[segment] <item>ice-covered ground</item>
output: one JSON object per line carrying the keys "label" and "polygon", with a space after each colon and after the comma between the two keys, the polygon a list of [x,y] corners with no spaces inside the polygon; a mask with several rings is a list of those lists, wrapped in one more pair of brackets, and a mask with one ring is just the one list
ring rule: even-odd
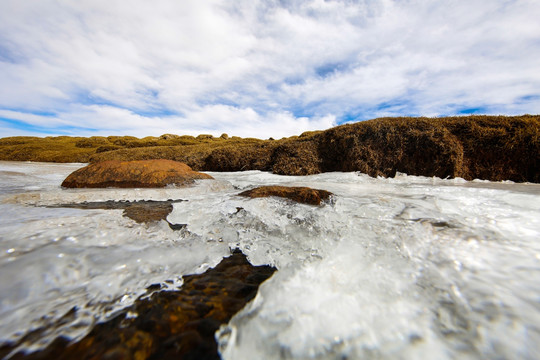
{"label": "ice-covered ground", "polygon": [[[359,173],[330,173],[304,177],[279,176],[261,172],[211,173],[216,181],[202,181],[192,188],[116,190],[112,189],[61,190],[59,183],[81,164],[0,163],[0,341],[15,339],[35,327],[50,326],[38,347],[60,334],[76,337],[85,333],[91,324],[130,304],[149,284],[173,280],[171,287],[181,286],[183,274],[202,272],[218,263],[233,247],[240,247],[254,265],[273,264],[280,270],[260,287],[257,297],[218,332],[221,354],[224,359],[461,358],[540,358],[540,185],[440,179],[400,175],[393,179],[375,179]],[[187,224],[187,231],[172,231],[164,221],[146,226],[122,216],[121,210],[81,210],[42,207],[59,203],[108,200],[181,199],[167,219],[170,223]],[[335,194],[331,202],[319,207],[297,204],[279,198],[251,199],[236,196],[241,190],[259,185],[297,185],[329,190]],[[54,327],[49,325],[76,306],[78,316]]]}

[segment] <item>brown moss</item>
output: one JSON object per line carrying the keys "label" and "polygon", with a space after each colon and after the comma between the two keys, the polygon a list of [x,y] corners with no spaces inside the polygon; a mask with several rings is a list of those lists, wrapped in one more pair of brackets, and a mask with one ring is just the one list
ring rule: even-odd
{"label": "brown moss", "polygon": [[201,153],[204,163],[201,168],[208,169],[220,169],[217,171],[232,171],[255,170],[260,170],[267,171],[271,170],[269,164],[271,160],[272,149],[270,147],[262,145],[243,146],[236,144],[238,145],[223,146],[210,151],[207,154]]}
{"label": "brown moss", "polygon": [[321,159],[319,156],[317,148],[317,142],[313,141],[287,141],[279,144],[275,147],[272,156],[272,170],[274,174],[289,175],[307,175],[316,174],[322,172],[321,165]]}
{"label": "brown moss", "polygon": [[297,137],[301,138],[311,138],[322,133],[324,131],[307,131],[305,132],[304,132]]}
{"label": "brown moss", "polygon": [[213,135],[207,134],[201,134],[196,137],[197,140],[210,140],[214,139]]}
{"label": "brown moss", "polygon": [[[66,162],[89,162],[94,154],[124,149],[131,149],[135,152],[142,148],[199,145],[205,146],[209,142],[217,146],[226,140],[221,138],[207,139],[197,139],[192,136],[185,135],[181,136],[177,135],[166,134],[159,137],[146,137],[141,139],[131,136],[92,137],[88,138],[63,136],[42,138],[36,137],[13,137],[0,139],[0,160]],[[145,158],[156,158],[154,155]],[[245,143],[251,143],[250,139]]]}
{"label": "brown moss", "polygon": [[110,144],[107,138],[103,137],[102,137],[92,136],[94,137],[86,138],[82,138],[78,140],[75,142],[75,146],[79,148],[94,148],[106,145],[110,145]]}
{"label": "brown moss", "polygon": [[123,149],[107,153],[93,155],[90,161],[95,162],[110,160],[141,160],[163,158],[183,162],[187,164],[194,169],[199,171],[204,169],[220,171],[234,171],[254,169],[263,170],[270,170],[269,162],[270,162],[271,149],[267,146],[263,140],[253,139],[235,139],[234,137],[226,140],[222,139],[214,139],[208,142],[199,143],[188,145],[149,147],[133,149]]}
{"label": "brown moss", "polygon": [[122,148],[122,147],[115,145],[103,145],[105,146],[101,146],[96,149],[95,152],[98,153],[110,151],[118,150]]}
{"label": "brown moss", "polygon": [[[138,141],[139,139],[135,137],[131,136],[123,136],[121,137],[114,137],[114,140],[112,140],[113,145],[124,146],[134,141]],[[113,137],[108,137],[111,138]]]}
{"label": "brown moss", "polygon": [[326,132],[321,136],[319,144],[319,153],[323,162],[321,166],[325,171],[361,171],[372,176],[394,176],[397,171],[415,175],[421,175],[445,177],[459,176],[462,160],[462,152],[459,142],[446,128],[439,126],[434,126],[432,121],[425,119],[417,119],[413,121],[402,121],[398,119],[382,119],[375,121],[348,125],[337,127]]}
{"label": "brown moss", "polygon": [[337,127],[324,132],[319,139],[319,155],[323,162],[322,171],[361,171],[374,176],[393,176],[396,171],[417,175],[445,177],[462,177],[469,180],[476,178],[498,181],[505,180],[540,182],[539,162],[540,146],[540,116],[505,117],[501,116],[472,116],[435,119],[423,118],[391,118],[379,119]]}
{"label": "brown moss", "polygon": [[174,134],[164,134],[160,136],[160,139],[164,140],[175,139],[179,138],[181,136]]}
{"label": "brown moss", "polygon": [[29,161],[62,162],[88,162],[97,147],[105,141],[94,138],[68,137],[48,137],[44,138],[30,137],[16,137],[0,139],[0,160]]}

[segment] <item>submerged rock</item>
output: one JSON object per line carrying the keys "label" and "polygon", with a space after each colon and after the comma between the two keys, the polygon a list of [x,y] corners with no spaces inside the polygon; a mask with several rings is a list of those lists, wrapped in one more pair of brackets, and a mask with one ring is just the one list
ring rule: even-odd
{"label": "submerged rock", "polygon": [[194,171],[187,165],[183,163],[170,160],[158,159],[160,160],[118,161],[114,160],[95,163],[89,165],[74,172],[67,177],[62,184],[63,187],[74,188],[103,188],[108,187],[131,188],[155,188],[164,187],[168,185],[186,186],[192,183],[197,179],[213,179],[210,175]]}
{"label": "submerged rock", "polygon": [[289,199],[301,203],[312,205],[320,205],[322,201],[328,200],[332,193],[324,190],[313,189],[308,187],[298,187],[276,186],[262,186],[240,193],[239,196],[242,196],[254,198],[275,196]]}
{"label": "submerged rock", "polygon": [[[123,210],[123,216],[127,217],[139,223],[146,223],[163,220],[167,221],[167,216],[172,212],[174,203],[185,201],[180,199],[178,200],[172,200],[160,201],[150,200],[128,201],[116,201],[88,202],[64,204],[49,206],[47,207],[62,208],[95,209],[113,210],[111,209]],[[173,229],[179,225],[169,224]]]}
{"label": "submerged rock", "polygon": [[[237,251],[229,257],[222,260],[220,264],[202,274],[185,276],[181,289],[177,291],[159,291],[141,297],[131,306],[109,321],[96,325],[92,331],[79,341],[72,343],[66,338],[58,338],[43,350],[28,354],[18,352],[10,359],[175,359],[220,359],[214,335],[220,325],[226,323],[255,296],[259,285],[273,274],[275,268],[268,266],[252,266],[241,252]],[[5,356],[10,349],[15,349],[14,345],[5,345],[0,348]],[[148,292],[155,290],[160,286],[151,286]]]}

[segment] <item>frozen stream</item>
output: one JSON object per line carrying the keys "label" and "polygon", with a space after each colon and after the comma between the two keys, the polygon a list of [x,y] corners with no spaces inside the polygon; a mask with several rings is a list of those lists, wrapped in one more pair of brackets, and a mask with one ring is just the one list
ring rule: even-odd
{"label": "frozen stream", "polygon": [[[232,173],[209,173],[217,179],[202,181],[192,188],[67,190],[59,188],[63,178],[83,164],[55,164],[0,162],[0,343],[18,339],[30,330],[44,326],[48,329],[41,339],[26,347],[34,349],[44,345],[60,334],[77,338],[83,336],[96,321],[103,320],[134,301],[151,284],[170,280],[169,288],[181,287],[183,274],[200,273],[217,264],[233,248],[240,247],[254,265],[271,264],[279,270],[259,288],[258,296],[217,333],[223,359],[365,359],[540,358],[540,185],[440,179],[400,175],[392,179],[375,179],[359,173],[329,173],[304,177],[281,176],[255,171]],[[91,201],[180,199],[167,221],[176,224],[187,224],[186,231],[172,231],[164,220],[147,226],[122,216],[122,210],[85,210],[43,207],[49,205]],[[324,189],[336,194],[329,203],[319,207],[293,203],[279,198],[249,199],[236,196],[242,189],[275,184]],[[62,322],[55,321],[77,306],[77,315]]]}

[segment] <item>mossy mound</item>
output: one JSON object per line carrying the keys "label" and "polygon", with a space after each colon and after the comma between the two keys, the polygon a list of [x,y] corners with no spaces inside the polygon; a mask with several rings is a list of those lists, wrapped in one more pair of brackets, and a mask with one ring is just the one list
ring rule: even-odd
{"label": "mossy mound", "polygon": [[170,160],[159,159],[159,160],[121,161],[114,160],[94,163],[75,171],[68,176],[62,184],[63,187],[72,188],[103,188],[107,187],[128,188],[155,188],[164,187],[168,185],[186,186],[192,183],[197,179],[213,179],[210,175],[194,171],[186,164]]}
{"label": "mossy mound", "polygon": [[471,116],[434,119],[424,118],[386,118],[337,127],[324,132],[318,140],[319,157],[322,161],[322,171],[361,171],[372,176],[394,176],[397,171],[413,175],[435,176],[443,178],[461,177],[468,180],[477,178],[497,181],[504,180],[540,182],[540,116],[505,117],[501,116]]}
{"label": "mossy mound", "polygon": [[314,189],[307,187],[295,187],[279,186],[275,186],[265,186],[257,187],[253,189],[245,191],[238,195],[241,196],[253,198],[270,197],[277,197],[286,198],[296,202],[312,205],[319,205],[324,201],[328,200],[333,193],[324,190]]}

